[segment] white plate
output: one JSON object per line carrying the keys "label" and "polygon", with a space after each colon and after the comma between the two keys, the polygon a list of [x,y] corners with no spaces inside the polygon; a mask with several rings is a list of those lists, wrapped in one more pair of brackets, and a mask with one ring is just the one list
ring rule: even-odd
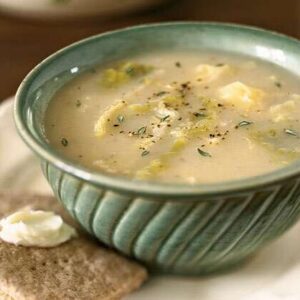
{"label": "white plate", "polygon": [[[256,255],[250,262],[239,269],[227,274],[216,276],[195,278],[163,276],[153,276],[140,290],[126,298],[126,300],[247,300],[300,300],[300,224],[298,224],[284,236]],[[12,99],[4,102],[0,107],[0,188],[27,190],[35,192],[52,193],[40,170],[38,161],[20,139],[16,132],[12,116]]]}

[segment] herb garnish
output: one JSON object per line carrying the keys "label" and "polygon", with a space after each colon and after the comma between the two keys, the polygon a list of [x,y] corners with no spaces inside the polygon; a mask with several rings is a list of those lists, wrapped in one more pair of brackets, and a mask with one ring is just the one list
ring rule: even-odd
{"label": "herb garnish", "polygon": [[151,151],[145,150],[141,153],[141,155],[142,157],[148,155],[150,152]]}
{"label": "herb garnish", "polygon": [[127,73],[129,75],[133,75],[135,70],[134,71],[134,67],[133,66],[129,66],[125,69],[125,73]]}
{"label": "herb garnish", "polygon": [[78,100],[76,102],[76,107],[80,107],[82,103],[80,102],[82,101]]}
{"label": "herb garnish", "polygon": [[180,62],[176,62],[175,65],[176,67],[180,68],[181,67],[181,63]]}
{"label": "herb garnish", "polygon": [[169,92],[163,91],[159,91],[161,92],[154,93],[154,96],[159,97],[164,95],[168,93]]}
{"label": "herb garnish", "polygon": [[119,115],[117,118],[118,122],[120,123],[124,122],[125,118],[123,115]]}
{"label": "herb garnish", "polygon": [[145,125],[144,127],[139,128],[135,134],[137,135],[141,135],[145,134],[147,129]]}
{"label": "herb garnish", "polygon": [[55,4],[65,4],[71,1],[72,0],[53,0],[51,1]]}
{"label": "herb garnish", "polygon": [[201,112],[196,112],[192,114],[196,117],[206,117],[207,115],[205,113]]}
{"label": "herb garnish", "polygon": [[299,137],[298,136],[297,132],[291,129],[284,129],[284,132],[289,135],[295,136]]}
{"label": "herb garnish", "polygon": [[67,139],[66,138],[62,138],[61,140],[61,144],[65,147],[67,147],[69,143]]}
{"label": "herb garnish", "polygon": [[235,126],[235,128],[237,128],[250,125],[254,123],[253,122],[244,120],[244,121],[239,122],[238,125]]}
{"label": "herb garnish", "polygon": [[163,122],[167,120],[170,116],[171,115],[166,115],[165,117],[161,118],[161,122]]}
{"label": "herb garnish", "polygon": [[211,154],[202,150],[199,148],[197,148],[198,153],[202,156],[207,157],[211,157]]}
{"label": "herb garnish", "polygon": [[279,88],[283,87],[281,86],[283,85],[279,82],[278,81],[274,82],[275,86]]}

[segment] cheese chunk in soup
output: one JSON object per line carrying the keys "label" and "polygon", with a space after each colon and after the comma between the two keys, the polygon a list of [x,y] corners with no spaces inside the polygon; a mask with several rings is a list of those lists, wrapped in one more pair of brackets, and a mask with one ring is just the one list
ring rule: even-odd
{"label": "cheese chunk in soup", "polygon": [[128,58],[83,73],[68,83],[58,91],[50,102],[45,115],[45,134],[50,144],[65,157],[91,170],[124,176],[134,179],[195,184],[234,180],[270,172],[291,163],[300,157],[300,87],[297,77],[274,65],[247,57],[221,53],[186,51],[156,52]]}

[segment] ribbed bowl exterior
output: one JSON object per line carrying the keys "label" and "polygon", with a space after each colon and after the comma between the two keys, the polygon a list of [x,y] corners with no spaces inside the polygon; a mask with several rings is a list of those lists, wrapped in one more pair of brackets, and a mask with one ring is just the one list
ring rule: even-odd
{"label": "ribbed bowl exterior", "polygon": [[234,266],[248,257],[267,242],[279,236],[299,218],[300,210],[300,187],[298,178],[279,184],[241,194],[235,193],[213,199],[177,199],[144,198],[137,195],[127,195],[92,185],[62,171],[47,162],[42,162],[43,171],[57,197],[68,211],[89,233],[108,246],[116,249],[124,254],[139,260],[151,268],[160,272],[183,274],[204,274],[221,270]]}

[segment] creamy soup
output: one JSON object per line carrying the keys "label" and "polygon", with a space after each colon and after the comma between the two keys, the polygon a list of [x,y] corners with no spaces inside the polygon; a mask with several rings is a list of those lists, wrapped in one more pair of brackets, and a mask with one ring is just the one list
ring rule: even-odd
{"label": "creamy soup", "polygon": [[167,51],[147,54],[112,63],[83,73],[59,90],[51,101],[45,115],[45,134],[50,144],[66,157],[92,170],[126,176],[132,178],[165,182],[200,183],[216,182],[243,178],[269,172],[282,167],[299,158],[300,150],[300,126],[299,122],[300,104],[300,85],[297,77],[274,65],[247,57],[221,53],[186,51]]}

